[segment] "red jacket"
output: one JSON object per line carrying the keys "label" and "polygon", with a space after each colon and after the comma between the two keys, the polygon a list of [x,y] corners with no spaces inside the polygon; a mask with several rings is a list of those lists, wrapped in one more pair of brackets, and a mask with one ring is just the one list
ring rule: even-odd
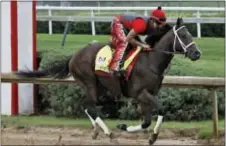
{"label": "red jacket", "polygon": [[152,30],[152,27],[151,29],[150,24],[149,17],[144,17],[140,16],[130,15],[126,14],[128,15],[122,15],[118,16],[119,19],[121,23],[127,31],[130,31],[131,29],[135,29],[134,30],[137,34],[142,35],[150,34]]}

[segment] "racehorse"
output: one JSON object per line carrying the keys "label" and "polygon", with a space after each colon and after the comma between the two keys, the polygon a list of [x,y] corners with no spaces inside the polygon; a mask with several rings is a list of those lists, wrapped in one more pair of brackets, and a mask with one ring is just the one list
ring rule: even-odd
{"label": "racehorse", "polygon": [[[107,44],[93,43],[90,44],[81,49],[60,64],[41,71],[20,71],[16,73],[18,76],[33,77],[45,77],[65,78],[72,75],[77,82],[79,82],[86,92],[87,96],[82,100],[81,104],[84,108],[85,112],[91,121],[94,132],[93,138],[95,139],[100,131],[96,129],[101,128],[107,136],[108,136],[112,139],[114,134],[107,126],[101,118],[101,117],[97,115],[96,109],[97,97],[105,91],[110,91],[112,95],[117,96],[121,94],[127,97],[133,98],[138,103],[137,111],[143,117],[143,121],[140,125],[134,126],[128,126],[125,124],[120,124],[116,126],[120,129],[129,132],[137,132],[148,128],[151,124],[151,112],[154,108],[158,110],[159,106],[156,97],[161,87],[164,76],[164,72],[176,54],[181,54],[193,61],[200,59],[201,54],[188,30],[184,24],[182,18],[178,18],[175,25],[166,28],[160,36],[158,41],[155,44],[151,51],[142,51],[142,48],[136,47],[129,51],[124,64],[126,71],[125,77],[119,77],[110,75],[107,68],[112,55],[111,46]],[[158,119],[154,128],[154,132],[149,139],[149,144],[152,145],[157,139],[163,118],[164,113],[159,111],[158,114]],[[149,44],[153,43],[152,37],[148,36],[145,41]]]}

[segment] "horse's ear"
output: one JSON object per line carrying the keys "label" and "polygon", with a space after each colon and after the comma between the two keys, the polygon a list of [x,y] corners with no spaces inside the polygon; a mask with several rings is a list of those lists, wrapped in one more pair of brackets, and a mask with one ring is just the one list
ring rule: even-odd
{"label": "horse's ear", "polygon": [[181,17],[180,19],[180,25],[183,25],[184,23],[183,19]]}
{"label": "horse's ear", "polygon": [[183,19],[178,17],[176,24],[177,27],[181,26],[182,24],[183,26],[184,21],[183,23]]}
{"label": "horse's ear", "polygon": [[179,26],[180,25],[179,16],[177,19],[176,25]]}

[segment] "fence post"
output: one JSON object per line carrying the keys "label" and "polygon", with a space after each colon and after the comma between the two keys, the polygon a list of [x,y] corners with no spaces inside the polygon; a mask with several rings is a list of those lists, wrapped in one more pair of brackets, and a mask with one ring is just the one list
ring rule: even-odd
{"label": "fence post", "polygon": [[64,31],[63,36],[61,43],[61,49],[63,49],[65,42],[67,34],[70,28],[70,21],[67,21],[66,24]]}
{"label": "fence post", "polygon": [[148,13],[146,9],[144,12],[144,16],[148,16]]}
{"label": "fence post", "polygon": [[[49,35],[52,35],[52,21],[50,19],[48,23],[49,25]],[[52,12],[49,8],[48,12],[48,16],[51,17],[52,16]]]}
{"label": "fence post", "polygon": [[218,101],[217,96],[216,89],[211,89],[211,93],[213,101],[213,133],[215,138],[218,138]]}
{"label": "fence post", "polygon": [[91,23],[92,31],[92,35],[95,35],[96,33],[95,28],[94,15],[94,10],[92,8],[91,13],[91,20],[92,18]]}
{"label": "fence post", "polygon": [[[200,38],[201,38],[201,27],[200,23],[197,23],[197,37]],[[197,14],[197,18],[200,18],[200,13],[198,9]]]}

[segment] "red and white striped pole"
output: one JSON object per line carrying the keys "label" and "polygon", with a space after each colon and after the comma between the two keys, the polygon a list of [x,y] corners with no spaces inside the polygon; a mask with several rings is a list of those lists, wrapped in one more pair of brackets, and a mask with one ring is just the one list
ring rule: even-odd
{"label": "red and white striped pole", "polygon": [[[4,73],[26,69],[34,70],[37,68],[36,57],[36,1],[6,1],[1,3],[1,7],[0,11],[1,19],[1,63],[1,72]],[[36,104],[36,87],[32,84],[22,83],[1,83],[1,113],[7,115],[29,114],[34,113],[34,108]]]}

